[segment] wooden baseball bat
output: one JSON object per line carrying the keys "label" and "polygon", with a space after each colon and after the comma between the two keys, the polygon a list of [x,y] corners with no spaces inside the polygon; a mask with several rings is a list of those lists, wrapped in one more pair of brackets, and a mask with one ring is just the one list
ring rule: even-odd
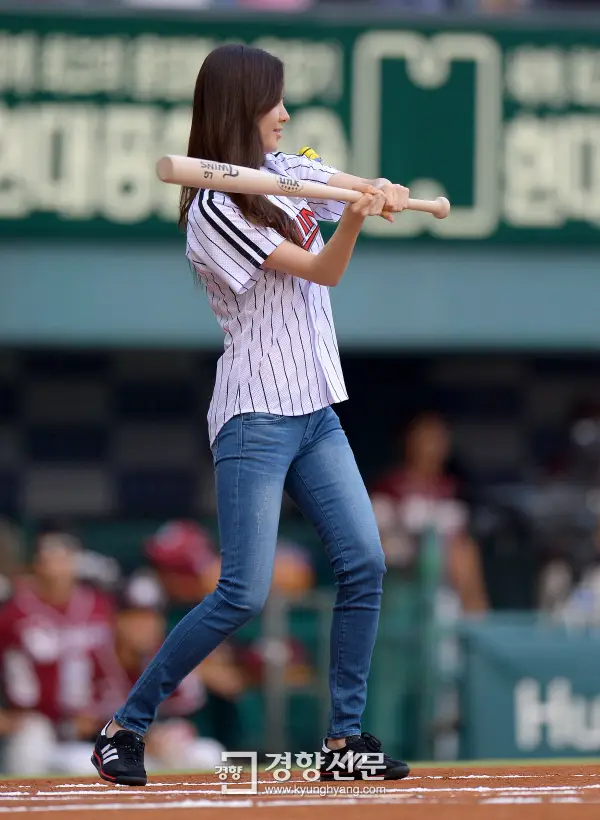
{"label": "wooden baseball bat", "polygon": [[[258,194],[334,200],[348,202],[356,202],[361,196],[360,192],[310,181],[303,181],[293,178],[246,167],[177,155],[165,155],[157,162],[156,169],[157,175],[161,181],[186,187],[209,189],[229,193]],[[439,220],[445,218],[450,210],[450,203],[446,198],[440,197],[435,200],[408,199],[408,209],[430,213]]]}

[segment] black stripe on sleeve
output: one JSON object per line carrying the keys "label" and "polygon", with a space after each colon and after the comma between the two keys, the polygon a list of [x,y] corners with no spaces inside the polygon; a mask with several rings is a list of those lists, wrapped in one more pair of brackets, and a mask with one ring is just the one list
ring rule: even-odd
{"label": "black stripe on sleeve", "polygon": [[227,244],[234,248],[239,254],[252,264],[253,268],[259,267],[260,263],[243,247],[238,244],[213,218],[206,208],[202,197],[199,197],[198,203],[200,211],[206,220],[217,233],[225,240]]}
{"label": "black stripe on sleeve", "polygon": [[[202,243],[194,229],[191,211],[190,216],[189,225],[199,246],[213,263],[222,270],[226,278],[229,277],[238,283],[243,288],[247,281],[243,281],[236,277],[230,269],[223,266],[217,260],[206,248]],[[247,273],[237,262],[224,248],[220,247],[217,249],[230,260],[235,266]],[[209,247],[211,246],[218,247],[209,238],[195,219],[195,217],[193,217],[195,223],[199,230],[206,239]],[[251,275],[250,280],[255,281]],[[228,283],[228,288],[232,289]]]}
{"label": "black stripe on sleeve", "polygon": [[[214,200],[215,191],[208,191],[208,208],[214,212],[239,238],[244,243],[260,257],[263,261],[267,258],[268,254],[257,245],[226,216]],[[237,247],[237,243],[233,239],[229,237],[229,241]]]}

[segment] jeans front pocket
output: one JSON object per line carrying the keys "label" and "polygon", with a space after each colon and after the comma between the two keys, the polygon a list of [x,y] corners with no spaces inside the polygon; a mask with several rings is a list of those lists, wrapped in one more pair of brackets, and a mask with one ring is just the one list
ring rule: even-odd
{"label": "jeans front pocket", "polygon": [[241,414],[242,423],[252,425],[259,425],[276,424],[284,421],[287,417],[283,415],[260,412],[249,412]]}

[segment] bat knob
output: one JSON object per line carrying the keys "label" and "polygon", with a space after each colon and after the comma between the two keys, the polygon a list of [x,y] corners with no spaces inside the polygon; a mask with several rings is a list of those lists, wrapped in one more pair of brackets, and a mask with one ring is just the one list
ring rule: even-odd
{"label": "bat knob", "polygon": [[438,219],[443,219],[447,217],[449,213],[451,208],[450,203],[448,199],[444,197],[439,197],[435,200],[438,206],[437,209],[433,215]]}

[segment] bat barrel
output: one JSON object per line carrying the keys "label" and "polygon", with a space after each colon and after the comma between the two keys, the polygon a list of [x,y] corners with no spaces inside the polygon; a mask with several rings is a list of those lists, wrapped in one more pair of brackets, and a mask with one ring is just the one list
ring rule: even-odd
{"label": "bat barrel", "polygon": [[168,183],[172,183],[175,181],[174,176],[174,163],[171,156],[167,155],[159,159],[156,165],[156,172],[159,179],[163,182]]}

